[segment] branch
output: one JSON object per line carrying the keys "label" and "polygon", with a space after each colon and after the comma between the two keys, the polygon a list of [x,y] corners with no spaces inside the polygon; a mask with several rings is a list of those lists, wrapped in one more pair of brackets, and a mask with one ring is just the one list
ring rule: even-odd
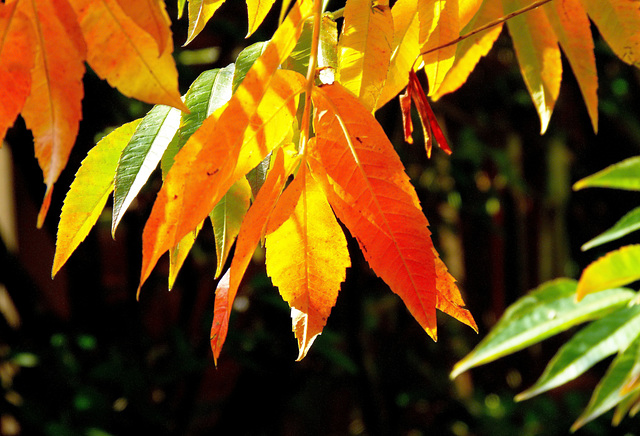
{"label": "branch", "polygon": [[478,33],[501,24],[514,17],[539,7],[553,0],[538,0],[533,3],[523,8],[508,14],[496,20],[486,24],[465,34],[460,36],[454,40],[434,48],[432,48],[420,53],[420,56],[422,56],[456,44]]}

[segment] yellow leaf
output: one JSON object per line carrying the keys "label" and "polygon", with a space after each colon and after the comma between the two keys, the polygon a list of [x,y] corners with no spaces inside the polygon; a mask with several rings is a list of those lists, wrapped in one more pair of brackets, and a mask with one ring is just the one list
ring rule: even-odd
{"label": "yellow leaf", "polygon": [[[293,211],[284,223],[266,237],[266,262],[267,272],[283,298],[291,308],[293,330],[298,341],[299,350],[298,361],[306,355],[314,340],[322,331],[332,308],[335,304],[341,285],[346,275],[346,268],[351,265],[345,237],[320,186],[311,175],[303,161],[300,170],[279,201],[276,208],[288,208],[293,206]],[[291,195],[287,195],[293,191],[298,191]]]}
{"label": "yellow leaf", "polygon": [[169,291],[173,289],[177,275],[181,268],[195,242],[198,234],[204,222],[201,222],[194,231],[190,232],[183,237],[181,241],[172,248],[169,252],[169,266],[168,287]]}
{"label": "yellow leaf", "polygon": [[44,181],[47,187],[42,206],[38,216],[38,227],[42,226],[50,204],[53,186],[66,164],[77,135],[82,114],[81,102],[83,95],[83,86],[82,81],[86,48],[75,14],[66,0],[23,0],[18,3],[18,9],[28,16],[35,25],[36,34],[35,43],[36,56],[32,76],[31,92],[25,103],[22,114],[28,128],[34,133],[35,153],[44,176]]}
{"label": "yellow leaf", "polygon": [[622,286],[640,280],[640,245],[629,245],[609,253],[593,262],[584,269],[578,283],[576,291],[576,297],[578,301],[587,295],[591,293]]}
{"label": "yellow leaf", "polygon": [[94,71],[125,95],[150,103],[172,106],[188,113],[187,108],[182,101],[178,89],[177,70],[172,56],[173,48],[170,35],[167,36],[166,49],[158,56],[157,44],[153,38],[126,15],[115,0],[70,0],[77,14],[88,50],[87,60]]}
{"label": "yellow leaf", "polygon": [[171,33],[170,29],[171,21],[166,11],[165,2],[162,0],[116,0],[124,13],[130,17],[137,25],[151,36],[157,44],[158,54],[162,54],[167,47],[167,43],[171,41]]}
{"label": "yellow leaf", "polygon": [[[512,18],[507,23],[525,83],[540,117],[542,134],[546,131],[552,113],[558,96],[562,77],[562,64],[558,41],[546,15],[542,9],[538,8]],[[526,0],[503,0],[504,9],[507,14],[528,5]]]}
{"label": "yellow leaf", "polygon": [[338,47],[338,57],[337,80],[347,89],[357,96],[368,109],[372,111],[376,108],[388,70],[393,40],[393,19],[387,0],[378,1],[370,0],[351,0],[346,3],[344,14],[344,24]]}
{"label": "yellow leaf", "polygon": [[544,6],[544,10],[574,73],[587,107],[594,131],[597,133],[598,123],[598,98],[597,93],[598,81],[594,51],[594,47],[589,20],[579,0],[555,0]]}
{"label": "yellow leaf", "polygon": [[307,83],[299,73],[278,69],[279,65],[287,58],[299,38],[304,21],[311,14],[311,2],[294,3],[293,8],[268,45],[259,59],[255,62],[221,114],[207,118],[176,156],[175,161],[158,195],[143,234],[143,260],[140,285],[144,282],[161,255],[172,247],[197,226],[208,214],[233,183],[253,168],[274,148],[279,145],[289,131],[297,110],[297,97]]}
{"label": "yellow leaf", "polygon": [[248,37],[254,33],[263,21],[265,17],[270,10],[275,0],[247,0],[248,18],[248,31],[246,37]]}
{"label": "yellow leaf", "polygon": [[389,67],[380,97],[376,103],[376,109],[381,107],[393,98],[406,87],[409,77],[409,73],[420,53],[419,34],[419,22],[417,14],[417,8],[418,0],[398,0],[394,5],[391,11],[392,13],[394,29],[394,35],[392,49],[392,54]]}
{"label": "yellow leaf", "polygon": [[217,10],[224,2],[226,0],[190,0],[188,3],[188,12],[189,24],[187,41],[182,45],[185,46],[191,42],[201,31]]}
{"label": "yellow leaf", "polygon": [[[463,85],[481,58],[489,52],[500,34],[503,26],[501,24],[461,41],[457,46],[454,63],[448,72],[440,86],[435,92],[431,94],[431,98],[435,101],[444,95],[454,91]],[[503,16],[503,10],[501,2],[497,1],[484,1],[477,13],[471,20],[461,33],[466,33],[493,21]]]}
{"label": "yellow leaf", "polygon": [[418,10],[420,22],[420,34],[421,53],[427,53],[423,55],[424,67],[429,83],[429,96],[435,93],[439,88],[445,76],[453,64],[456,51],[455,45],[429,52],[430,51],[456,39],[459,35],[460,30],[458,0],[436,0],[432,1],[419,1]]}
{"label": "yellow leaf", "polygon": [[0,148],[8,128],[12,126],[23,107],[31,87],[31,72],[34,62],[36,45],[34,32],[27,15],[22,12],[16,10],[17,2],[7,4],[0,4],[0,103]]}
{"label": "yellow leaf", "polygon": [[60,218],[57,235],[56,248],[52,271],[52,278],[56,274],[76,248],[85,238],[98,219],[113,189],[114,176],[121,153],[133,135],[141,119],[139,119],[119,127],[101,140],[89,152],[78,171],[65,199]]}
{"label": "yellow leaf", "polygon": [[632,0],[580,0],[589,17],[593,20],[603,38],[612,49],[616,55],[626,63],[640,67],[640,13],[637,2]]}

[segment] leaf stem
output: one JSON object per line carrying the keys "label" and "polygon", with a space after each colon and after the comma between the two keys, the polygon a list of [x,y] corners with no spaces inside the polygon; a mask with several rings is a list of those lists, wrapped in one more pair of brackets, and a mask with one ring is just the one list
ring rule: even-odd
{"label": "leaf stem", "polygon": [[322,0],[314,0],[314,16],[312,42],[306,79],[304,110],[301,126],[301,135],[299,153],[302,155],[306,153],[306,144],[310,136],[311,102],[311,96],[315,82],[315,76],[318,60],[318,54],[320,35],[320,29],[322,22],[323,3]]}
{"label": "leaf stem", "polygon": [[525,7],[510,13],[504,16],[462,35],[455,39],[442,45],[432,48],[420,53],[421,56],[434,52],[458,43],[478,33],[489,29],[503,23],[512,18],[537,8],[553,0],[538,0]]}

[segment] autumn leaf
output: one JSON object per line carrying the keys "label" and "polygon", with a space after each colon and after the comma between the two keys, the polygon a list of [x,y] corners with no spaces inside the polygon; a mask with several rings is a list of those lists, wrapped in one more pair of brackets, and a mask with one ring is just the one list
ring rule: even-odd
{"label": "autumn leaf", "polygon": [[156,41],[123,12],[116,0],[70,0],[77,14],[87,46],[87,59],[91,67],[100,77],[105,79],[123,94],[145,102],[175,107],[188,113],[187,108],[182,101],[178,89],[177,72],[172,55],[173,45],[168,34],[164,52],[159,57]]}
{"label": "autumn leaf", "polygon": [[[444,95],[458,89],[467,81],[468,77],[475,67],[481,58],[487,55],[500,34],[502,30],[503,24],[499,24],[477,34],[463,40],[457,44],[454,62],[452,66],[444,78],[439,88],[429,95],[435,101]],[[503,9],[501,1],[484,1],[477,12],[460,33],[465,34],[493,22],[503,16]]]}
{"label": "autumn leaf", "polygon": [[34,64],[35,52],[35,35],[28,17],[25,13],[17,10],[17,2],[6,4],[0,4],[0,100],[2,104],[0,108],[0,146],[8,128],[12,126],[23,107],[31,88],[31,70]]}
{"label": "autumn leaf", "polygon": [[275,0],[248,0],[246,1],[248,12],[248,31],[246,37],[248,37],[254,33],[263,21],[267,14],[270,10]]}
{"label": "autumn leaf", "polygon": [[166,10],[165,2],[162,0],[117,0],[118,4],[126,15],[134,21],[136,25],[149,34],[155,41],[157,45],[158,55],[161,55],[167,47],[167,42],[171,40],[171,33],[170,28],[171,22]]}
{"label": "autumn leaf", "polygon": [[284,154],[281,148],[276,151],[271,168],[262,187],[259,191],[253,203],[244,218],[238,236],[235,251],[230,268],[223,276],[217,286],[214,305],[214,317],[211,330],[210,339],[213,355],[216,363],[226,338],[232,306],[243,276],[257,245],[265,232],[268,221],[288,177],[289,171],[285,170],[284,159]]}
{"label": "autumn leaf", "polygon": [[[456,46],[443,46],[459,37],[460,28],[458,0],[435,0],[431,2],[418,1],[418,13],[420,22],[419,39],[421,46],[421,53],[423,53],[424,67],[428,80],[430,96],[437,91],[447,73],[453,64],[456,51]],[[440,45],[445,47],[437,49]]]}
{"label": "autumn leaf", "polygon": [[287,134],[297,110],[297,97],[305,85],[304,78],[296,72],[277,69],[294,47],[302,29],[302,24],[311,11],[310,2],[303,2],[301,6],[296,3],[284,22],[278,29],[265,51],[250,70],[219,117],[209,117],[189,140],[176,156],[174,163],[157,198],[143,234],[143,262],[140,285],[144,282],[161,255],[179,242],[181,238],[196,227],[209,213],[233,183],[258,164]]}
{"label": "autumn leaf", "polygon": [[[357,240],[370,266],[402,299],[414,317],[433,339],[437,338],[435,309],[440,298],[453,305],[441,304],[440,308],[454,317],[467,310],[461,308],[459,293],[455,287],[443,286],[450,277],[439,271],[428,227],[428,222],[422,211],[416,194],[393,147],[371,114],[346,90],[338,84],[315,88],[313,98],[317,114],[314,125],[317,136],[312,151],[312,172],[322,180],[324,190],[336,214]],[[472,326],[470,315],[459,320]],[[439,288],[447,290],[443,294]]]}
{"label": "autumn leaf", "polygon": [[[507,23],[524,80],[539,115],[541,123],[541,134],[545,133],[558,97],[562,76],[562,65],[560,51],[557,38],[546,14],[542,9],[534,9],[525,13],[511,18]],[[503,0],[504,10],[508,13],[526,5],[523,0]]]}
{"label": "autumn leaf", "polygon": [[86,48],[75,14],[66,0],[18,1],[18,10],[28,16],[35,25],[35,62],[32,71],[31,91],[25,102],[22,115],[28,128],[33,132],[34,138],[35,155],[42,170],[47,189],[38,217],[38,227],[42,226],[50,204],[53,186],[65,166],[76,138],[82,116],[81,102],[83,95],[82,77],[84,73],[84,63]]}
{"label": "autumn leaf", "polygon": [[393,42],[393,18],[388,4],[388,0],[375,2],[371,0],[351,0],[346,3],[344,14],[344,23],[341,37],[338,44],[338,66],[335,78],[347,89],[360,98],[363,104],[370,110],[375,110],[386,77],[391,55],[391,46]]}
{"label": "autumn leaf", "polygon": [[188,17],[189,21],[188,36],[184,46],[188,45],[201,31],[217,10],[224,2],[226,0],[190,0],[188,3]]}
{"label": "autumn leaf", "polygon": [[583,270],[582,274],[579,280],[576,292],[576,297],[579,302],[587,294],[626,285],[635,281],[640,280],[640,245],[629,245],[609,253],[593,262]]}
{"label": "autumn leaf", "polygon": [[183,264],[192,248],[199,233],[204,223],[202,221],[193,231],[186,234],[175,246],[170,249],[168,284],[168,290],[171,291],[174,285],[178,274]]}
{"label": "autumn leaf", "polygon": [[66,196],[62,210],[58,229],[55,254],[52,271],[52,278],[57,273],[80,243],[84,240],[97,221],[113,189],[114,175],[122,151],[129,142],[141,121],[139,119],[119,127],[101,140],[93,147],[84,160]]}

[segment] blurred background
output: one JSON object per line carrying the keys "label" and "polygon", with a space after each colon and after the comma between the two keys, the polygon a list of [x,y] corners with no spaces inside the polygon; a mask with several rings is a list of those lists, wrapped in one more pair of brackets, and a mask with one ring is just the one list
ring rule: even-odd
{"label": "blurred background", "polygon": [[[368,267],[353,238],[349,240],[352,264],[327,326],[303,362],[295,362],[297,347],[291,328],[289,310],[265,274],[262,254],[257,252],[235,304],[228,337],[216,369],[208,343],[216,288],[213,231],[205,226],[172,291],[167,291],[168,259],[162,258],[136,302],[143,226],[161,182],[159,175],[151,180],[121,224],[114,241],[110,235],[110,207],[53,282],[50,278],[58,216],[64,197],[83,158],[107,130],[144,115],[151,107],[125,98],[89,70],[84,79],[83,121],[69,164],[56,185],[52,205],[44,229],[36,230],[36,215],[45,190],[33,153],[32,138],[21,119],[10,130],[0,151],[0,394],[0,434],[101,436],[133,434],[178,435],[234,434],[239,435],[565,435],[585,405],[608,360],[569,385],[522,403],[513,403],[513,396],[533,383],[567,335],[560,335],[539,345],[449,380],[450,369],[484,337],[509,304],[546,280],[563,276],[576,277],[586,265],[611,248],[606,245],[582,254],[579,246],[615,223],[624,213],[640,202],[638,193],[598,190],[571,192],[572,182],[640,151],[640,74],[614,57],[594,30],[599,77],[600,118],[599,135],[593,133],[582,98],[566,62],[561,93],[547,133],[540,137],[538,118],[524,85],[506,30],[460,91],[432,105],[455,151],[450,157],[436,149],[429,160],[417,136],[414,145],[403,143],[400,109],[395,99],[377,114],[402,159],[423,203],[437,249],[457,281],[480,328],[480,334],[439,313],[439,343],[432,342],[400,301]],[[243,2],[227,2],[193,43],[182,49],[187,33],[187,20],[175,21],[173,27],[182,94],[202,71],[228,65],[247,44],[268,39],[277,24],[275,12],[250,40],[245,40],[246,14]],[[579,430],[578,435],[635,434],[633,419],[611,430],[610,413]],[[169,15],[176,18],[175,1],[168,4]]]}

